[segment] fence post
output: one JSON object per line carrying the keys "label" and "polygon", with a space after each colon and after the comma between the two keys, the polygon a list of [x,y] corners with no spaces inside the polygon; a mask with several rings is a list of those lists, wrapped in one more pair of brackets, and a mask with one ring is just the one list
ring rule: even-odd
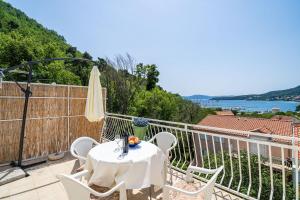
{"label": "fence post", "polygon": [[67,93],[68,98],[67,99],[67,135],[68,145],[68,149],[70,149],[70,87],[68,84],[67,89],[68,92]]}

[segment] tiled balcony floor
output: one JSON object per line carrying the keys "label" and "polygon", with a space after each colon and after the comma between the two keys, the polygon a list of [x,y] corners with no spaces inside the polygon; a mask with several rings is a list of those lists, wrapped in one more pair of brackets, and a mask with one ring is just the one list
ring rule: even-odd
{"label": "tiled balcony floor", "polygon": [[[45,164],[32,168],[26,170],[30,176],[8,184],[0,186],[0,200],[68,200],[67,196],[63,187],[63,186],[56,177],[56,175],[62,173],[69,174],[73,173],[78,166],[77,161],[67,156],[66,158],[60,161],[56,162],[49,162]],[[142,190],[138,190],[128,191],[128,200],[138,200],[149,199],[149,189]],[[196,185],[201,185],[201,182],[196,182],[192,185],[187,185],[182,179],[183,175],[179,173],[174,176],[174,184],[182,188],[188,189],[192,189]],[[223,191],[216,189],[213,199],[222,200],[236,200],[240,198],[238,198]],[[175,193],[172,193],[173,200],[182,200],[199,199],[197,198],[189,198],[185,196],[181,196]],[[152,200],[157,199],[162,199],[162,190],[152,191]],[[118,193],[106,199],[118,199]]]}

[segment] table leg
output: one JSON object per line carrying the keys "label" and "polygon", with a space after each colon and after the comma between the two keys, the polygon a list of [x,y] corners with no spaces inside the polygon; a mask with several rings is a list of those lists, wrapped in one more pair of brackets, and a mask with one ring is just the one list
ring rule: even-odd
{"label": "table leg", "polygon": [[151,200],[152,198],[152,185],[150,185],[149,190],[149,199]]}

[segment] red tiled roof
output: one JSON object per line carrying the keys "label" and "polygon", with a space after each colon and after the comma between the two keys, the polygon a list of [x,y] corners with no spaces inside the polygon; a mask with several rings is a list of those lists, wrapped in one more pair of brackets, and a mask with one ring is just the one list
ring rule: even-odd
{"label": "red tiled roof", "polygon": [[276,115],[274,116],[270,119],[276,120],[291,121],[295,120],[294,119],[294,118],[290,116]]}
{"label": "red tiled roof", "polygon": [[197,124],[200,124],[198,125],[213,127],[228,129],[245,131],[258,132],[269,134],[272,134],[284,136],[292,136],[292,121],[287,120],[287,121],[283,120],[271,119],[253,118],[245,117],[229,116],[213,115],[209,115]]}
{"label": "red tiled roof", "polygon": [[234,113],[232,111],[228,110],[223,110],[225,111],[216,111],[217,116],[218,115],[225,116],[234,116]]}

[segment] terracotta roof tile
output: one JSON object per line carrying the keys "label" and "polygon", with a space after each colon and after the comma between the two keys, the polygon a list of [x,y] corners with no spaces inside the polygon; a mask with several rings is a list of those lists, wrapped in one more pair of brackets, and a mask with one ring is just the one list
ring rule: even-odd
{"label": "terracotta roof tile", "polygon": [[232,111],[228,110],[224,110],[222,111],[216,111],[217,116],[218,115],[225,116],[234,116],[234,113]]}
{"label": "terracotta roof tile", "polygon": [[252,118],[247,117],[227,116],[213,115],[209,115],[200,122],[197,124],[204,126],[214,127],[228,129],[245,131],[258,132],[269,134],[272,134],[284,136],[292,136],[292,122],[288,120],[287,121],[283,120],[272,119]]}

